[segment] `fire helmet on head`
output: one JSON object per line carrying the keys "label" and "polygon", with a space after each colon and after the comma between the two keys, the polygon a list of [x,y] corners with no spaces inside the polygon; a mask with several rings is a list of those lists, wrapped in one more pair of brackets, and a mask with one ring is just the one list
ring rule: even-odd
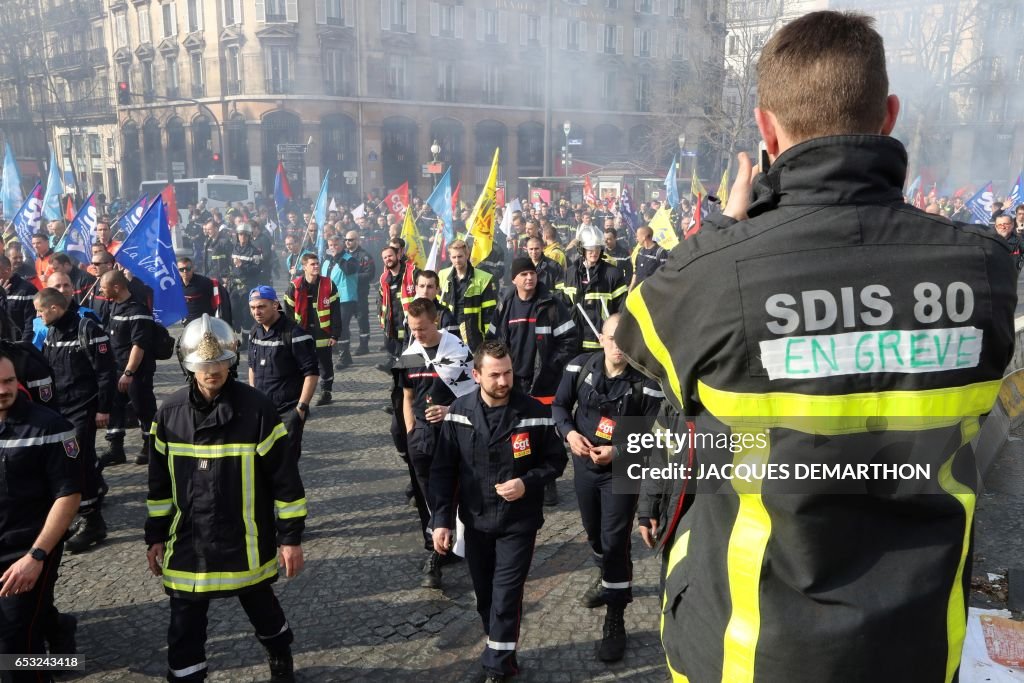
{"label": "fire helmet on head", "polygon": [[238,359],[237,351],[238,341],[230,325],[218,318],[212,318],[206,313],[201,318],[194,320],[185,327],[178,346],[178,358],[182,368],[188,373],[204,370],[204,367],[227,362],[232,368],[237,365]]}
{"label": "fire helmet on head", "polygon": [[591,225],[587,225],[580,228],[578,236],[578,242],[580,250],[595,249],[604,249],[603,233],[595,226]]}

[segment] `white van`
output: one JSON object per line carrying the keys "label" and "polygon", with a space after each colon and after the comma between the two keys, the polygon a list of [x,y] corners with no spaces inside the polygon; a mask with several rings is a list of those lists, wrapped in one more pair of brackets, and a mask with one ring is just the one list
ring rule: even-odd
{"label": "white van", "polygon": [[[196,204],[205,198],[207,209],[219,208],[223,209],[229,202],[236,207],[240,207],[250,202],[255,202],[256,185],[254,181],[226,175],[214,175],[204,178],[181,179],[173,181],[176,201],[179,211],[186,211],[189,204]],[[140,193],[148,193],[150,197],[160,194],[167,185],[167,180],[142,182],[140,186]]]}

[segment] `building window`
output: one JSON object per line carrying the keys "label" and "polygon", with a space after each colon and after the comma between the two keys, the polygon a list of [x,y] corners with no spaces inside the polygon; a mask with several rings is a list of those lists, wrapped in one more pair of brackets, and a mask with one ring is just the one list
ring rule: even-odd
{"label": "building window", "polygon": [[608,9],[620,9],[620,0],[605,0],[605,7]]}
{"label": "building window", "polygon": [[114,24],[115,44],[117,48],[125,48],[128,44],[126,14],[123,12],[114,13]]}
{"label": "building window", "polygon": [[653,0],[635,0],[635,8],[636,12],[646,14],[653,14]]}
{"label": "building window", "polygon": [[152,39],[151,34],[149,7],[140,7],[137,9],[138,13],[138,17],[139,37],[140,43],[150,43]]}
{"label": "building window", "polygon": [[286,0],[266,0],[265,5],[265,21],[268,23],[283,23],[287,21],[287,5]]}
{"label": "building window", "polygon": [[88,139],[90,154],[93,157],[98,158],[102,156],[101,139],[98,134],[89,134]]}
{"label": "building window", "polygon": [[387,95],[392,98],[405,98],[407,93],[407,59],[405,55],[400,55],[392,54],[388,56],[386,80]]}
{"label": "building window", "polygon": [[525,90],[527,106],[538,107],[543,106],[543,87],[544,83],[542,78],[537,77],[531,73],[527,73],[525,80],[526,86]]}
{"label": "building window", "polygon": [[203,30],[203,7],[202,0],[187,0],[188,30],[191,33]]}
{"label": "building window", "polygon": [[325,87],[327,95],[343,96],[347,95],[347,83],[345,71],[345,55],[343,50],[339,49],[327,48],[324,54],[324,73]]}
{"label": "building window", "polygon": [[673,58],[678,60],[684,58],[685,48],[685,34],[681,31],[674,31],[673,50]]}
{"label": "building window", "polygon": [[225,51],[225,69],[227,85],[227,91],[229,95],[235,95],[240,94],[242,77],[240,62],[240,49],[236,46],[230,46]]}
{"label": "building window", "polygon": [[728,45],[727,52],[730,56],[734,56],[738,54],[739,50],[738,42],[738,36],[734,34],[729,36],[728,41]]}
{"label": "building window", "polygon": [[151,98],[154,93],[153,70],[151,61],[143,61],[140,65],[141,69],[143,94],[145,98]]}
{"label": "building window", "polygon": [[501,68],[495,65],[486,65],[484,72],[484,80],[483,87],[484,103],[489,104],[500,104],[502,99],[501,94]]}
{"label": "building window", "polygon": [[114,139],[115,138],[107,136],[106,141],[106,154],[108,158],[113,158],[115,154]]}
{"label": "building window", "polygon": [[399,32],[406,32],[408,24],[408,5],[407,0],[390,0],[390,20],[391,30]]}
{"label": "building window", "polygon": [[607,54],[621,54],[621,27],[615,25],[607,24],[604,27],[602,51]]}
{"label": "building window", "polygon": [[264,51],[266,62],[266,90],[268,94],[288,94],[291,90],[291,56],[289,48],[282,46],[269,46]]}
{"label": "building window", "polygon": [[240,24],[242,19],[241,10],[241,0],[223,0],[223,8],[224,24],[227,26]]}
{"label": "building window", "polygon": [[644,73],[639,73],[636,78],[635,97],[635,102],[636,110],[640,112],[646,112],[650,111],[650,83],[648,74]]}
{"label": "building window", "polygon": [[566,45],[568,50],[580,50],[582,45],[582,36],[584,29],[582,22],[574,20],[568,20],[567,23]]}
{"label": "building window", "polygon": [[440,62],[438,65],[438,79],[439,101],[452,102],[456,100],[456,84],[455,80],[456,72],[455,62]]}
{"label": "building window", "polygon": [[602,102],[605,109],[615,109],[617,105],[616,91],[617,87],[618,79],[617,75],[613,72],[605,72],[602,82]]}
{"label": "building window", "polygon": [[541,33],[541,21],[539,15],[531,14],[526,16],[526,42],[531,45],[536,45],[540,43]]}
{"label": "building window", "polygon": [[455,20],[456,8],[452,5],[439,5],[438,9],[439,17],[439,35],[445,37],[455,37]]}
{"label": "building window", "polygon": [[162,5],[163,32],[162,37],[166,38],[177,36],[176,15],[174,2],[169,2]]}
{"label": "building window", "polygon": [[203,57],[202,52],[197,51],[190,54],[190,68],[192,95],[194,97],[201,97],[205,96],[205,79]]}
{"label": "building window", "polygon": [[334,26],[344,26],[343,0],[325,0],[325,10],[326,24]]}
{"label": "building window", "polygon": [[165,61],[166,79],[167,91],[166,96],[172,98],[176,98],[180,95],[179,84],[180,80],[179,75],[179,70],[177,57],[173,56],[168,56]]}
{"label": "building window", "polygon": [[647,29],[637,29],[637,39],[636,56],[643,57],[649,57],[653,56],[654,44],[654,34],[653,30]]}
{"label": "building window", "polygon": [[483,10],[484,36],[485,41],[490,42],[498,42],[498,10]]}
{"label": "building window", "polygon": [[131,76],[131,65],[127,63],[122,63],[119,65],[120,75],[120,80],[127,83],[131,84],[132,81]]}

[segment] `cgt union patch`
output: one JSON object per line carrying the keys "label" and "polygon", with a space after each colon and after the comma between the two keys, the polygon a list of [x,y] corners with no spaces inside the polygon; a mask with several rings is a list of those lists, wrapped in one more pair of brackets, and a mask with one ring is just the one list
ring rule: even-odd
{"label": "cgt union patch", "polygon": [[71,438],[63,441],[63,447],[68,458],[77,459],[80,451],[76,436]]}
{"label": "cgt union patch", "polygon": [[527,456],[532,453],[529,438],[529,433],[525,432],[524,433],[514,434],[511,441],[514,459]]}

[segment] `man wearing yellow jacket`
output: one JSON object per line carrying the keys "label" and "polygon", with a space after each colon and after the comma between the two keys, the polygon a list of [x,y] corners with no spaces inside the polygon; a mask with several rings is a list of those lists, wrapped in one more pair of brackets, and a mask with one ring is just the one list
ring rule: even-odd
{"label": "man wearing yellow jacket", "polygon": [[662,639],[674,681],[734,683],[904,681],[947,683],[956,679],[966,627],[976,483],[971,438],[992,406],[1013,348],[1016,271],[1005,245],[989,230],[926,214],[902,201],[908,159],[902,144],[889,136],[896,122],[900,101],[889,93],[883,41],[866,15],[817,11],[789,23],[766,44],[759,61],[757,123],[766,144],[771,169],[754,176],[745,153],[723,217],[707,220],[702,231],[674,249],[666,265],[631,292],[614,338],[628,358],[659,381],[675,408],[729,437],[735,448],[696,453],[705,476],[713,464],[721,474],[747,464],[748,480],[719,476],[686,482],[696,501],[679,525],[667,560]]}

